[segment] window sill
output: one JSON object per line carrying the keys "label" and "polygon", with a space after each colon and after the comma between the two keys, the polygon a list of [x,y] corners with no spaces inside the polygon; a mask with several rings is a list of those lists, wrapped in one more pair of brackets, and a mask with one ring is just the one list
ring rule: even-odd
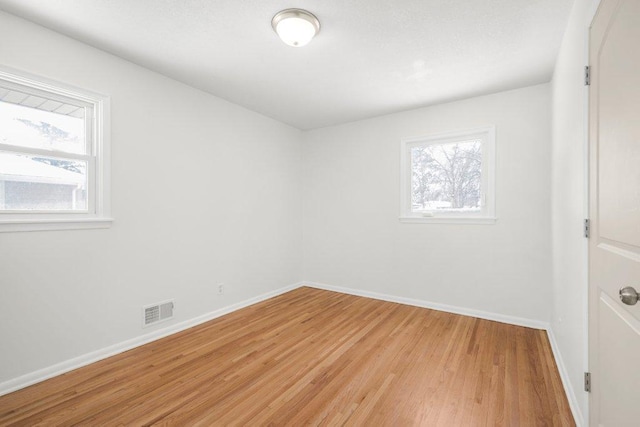
{"label": "window sill", "polygon": [[483,225],[488,225],[495,224],[498,218],[494,217],[456,217],[450,216],[432,217],[410,216],[404,216],[399,218],[401,223],[413,223],[436,224],[460,224]]}
{"label": "window sill", "polygon": [[0,232],[13,232],[36,231],[71,230],[88,229],[103,229],[111,227],[114,218],[61,218],[59,219],[26,219],[0,220]]}

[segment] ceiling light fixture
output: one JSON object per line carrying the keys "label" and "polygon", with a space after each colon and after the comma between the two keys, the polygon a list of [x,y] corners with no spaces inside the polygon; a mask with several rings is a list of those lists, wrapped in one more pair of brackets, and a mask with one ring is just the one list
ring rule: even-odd
{"label": "ceiling light fixture", "polygon": [[274,30],[285,44],[295,47],[300,47],[308,44],[311,40],[320,30],[320,24],[318,19],[308,11],[300,9],[286,9],[276,14],[272,20],[272,26]]}

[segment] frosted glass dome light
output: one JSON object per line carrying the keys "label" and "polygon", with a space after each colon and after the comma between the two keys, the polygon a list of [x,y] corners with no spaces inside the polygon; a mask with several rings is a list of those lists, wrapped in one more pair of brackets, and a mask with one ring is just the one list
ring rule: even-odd
{"label": "frosted glass dome light", "polygon": [[319,21],[314,15],[307,11],[300,9],[286,9],[275,15],[272,20],[272,27],[284,43],[290,46],[296,47],[300,47],[309,43],[312,39],[320,30],[320,25]]}

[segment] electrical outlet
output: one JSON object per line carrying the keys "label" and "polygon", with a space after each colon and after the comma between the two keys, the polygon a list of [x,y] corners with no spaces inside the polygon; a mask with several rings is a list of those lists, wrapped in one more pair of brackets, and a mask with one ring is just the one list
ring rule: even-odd
{"label": "electrical outlet", "polygon": [[218,285],[218,289],[217,291],[219,295],[223,294],[224,292],[224,285],[223,283],[219,283]]}

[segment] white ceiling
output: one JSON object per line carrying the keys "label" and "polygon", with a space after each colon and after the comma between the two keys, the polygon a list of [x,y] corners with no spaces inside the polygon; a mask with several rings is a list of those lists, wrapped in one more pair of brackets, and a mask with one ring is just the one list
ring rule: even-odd
{"label": "white ceiling", "polygon": [[[30,20],[183,82],[301,129],[306,130],[462,98],[505,90],[549,81],[573,0],[295,0],[0,0],[0,9]],[[277,11],[292,7],[306,8],[321,20],[320,34],[305,48],[292,48],[281,42],[271,28],[270,20]]]}

